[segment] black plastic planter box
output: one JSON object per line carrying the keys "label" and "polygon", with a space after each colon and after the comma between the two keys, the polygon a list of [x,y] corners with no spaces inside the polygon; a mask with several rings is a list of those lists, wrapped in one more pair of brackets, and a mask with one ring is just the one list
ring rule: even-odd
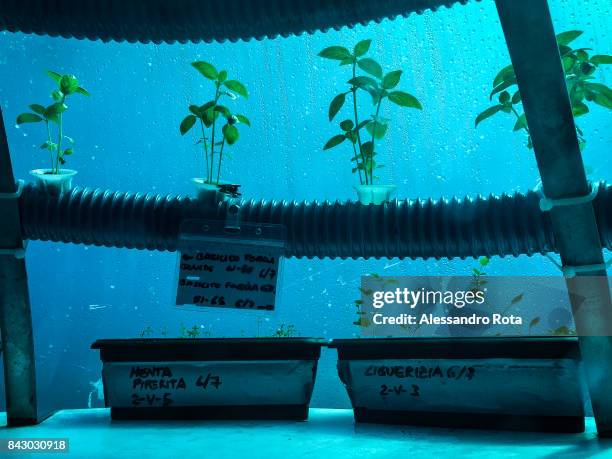
{"label": "black plastic planter box", "polygon": [[306,338],[242,338],[214,339],[141,339],[99,340],[92,344],[92,349],[99,349],[103,365],[102,376],[106,406],[111,408],[111,419],[281,419],[304,420],[308,418],[308,409],[314,384],[322,340]]}
{"label": "black plastic planter box", "polygon": [[577,338],[530,337],[526,338],[429,338],[347,339],[333,340],[329,347],[337,348],[339,357],[338,371],[351,399],[356,422],[405,424],[447,427],[562,432],[584,432],[584,394],[579,368],[580,359]]}

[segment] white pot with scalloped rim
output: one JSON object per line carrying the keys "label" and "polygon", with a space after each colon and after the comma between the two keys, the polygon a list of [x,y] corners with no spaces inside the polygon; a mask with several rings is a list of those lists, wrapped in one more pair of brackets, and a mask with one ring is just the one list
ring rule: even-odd
{"label": "white pot with scalloped rim", "polygon": [[362,205],[367,205],[371,204],[378,205],[388,202],[396,191],[396,185],[359,185],[354,187],[358,195],[359,201]]}
{"label": "white pot with scalloped rim", "polygon": [[30,174],[36,178],[37,187],[42,190],[50,194],[60,194],[68,192],[72,189],[72,179],[77,174],[77,170],[67,169],[60,169],[58,173],[53,172],[53,169],[47,168],[35,169],[30,171]]}
{"label": "white pot with scalloped rim", "polygon": [[[216,203],[228,200],[231,196],[221,191],[219,185],[215,183],[208,183],[205,179],[201,178],[193,178],[192,181],[195,185],[196,189],[196,196],[199,201]],[[227,182],[220,181],[219,184],[224,184]]]}

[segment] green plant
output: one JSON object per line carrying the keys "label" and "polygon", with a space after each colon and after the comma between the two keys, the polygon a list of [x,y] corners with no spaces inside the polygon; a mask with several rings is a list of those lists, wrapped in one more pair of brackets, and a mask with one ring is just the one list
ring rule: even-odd
{"label": "green plant", "polygon": [[[589,108],[585,102],[594,103],[608,109],[612,109],[612,90],[603,83],[593,82],[595,73],[600,65],[612,64],[612,55],[589,55],[590,48],[573,48],[569,45],[584,32],[576,30],[572,30],[561,33],[556,36],[565,76],[566,83],[570,98],[574,119],[589,112]],[[475,126],[484,120],[498,113],[512,114],[515,118],[514,132],[524,130],[527,135],[527,148],[533,149],[531,136],[524,113],[521,113],[521,95],[518,89],[511,95],[509,91],[518,83],[512,65],[508,65],[498,72],[493,81],[493,89],[490,95],[491,100],[497,93],[498,103],[486,109],[476,117]],[[581,129],[576,125],[577,134],[581,151],[585,148],[586,142]]]}
{"label": "green plant", "polygon": [[[330,138],[323,147],[324,150],[333,148],[347,140],[352,146],[353,156],[350,160],[356,162],[352,173],[358,173],[361,184],[373,184],[375,179],[374,170],[383,166],[376,163],[376,141],[383,139],[388,129],[388,125],[390,120],[381,116],[381,105],[386,100],[403,107],[422,109],[421,103],[412,95],[404,91],[394,90],[399,83],[402,74],[402,70],[395,70],[384,74],[381,65],[370,57],[364,57],[370,49],[371,40],[361,40],[355,45],[352,52],[341,46],[333,46],[325,48],[319,53],[320,57],[338,61],[341,66],[349,65],[351,69],[351,77],[348,81],[349,89],[335,96],[329,105],[328,116],[331,122],[345,103],[348,94],[352,100],[351,115],[352,119],[345,119],[339,123],[341,133]],[[371,96],[374,110],[369,119],[362,120],[358,112],[358,91],[367,92]],[[366,141],[362,132],[364,127],[371,139]],[[358,68],[368,75],[357,75]]]}
{"label": "green plant", "polygon": [[[189,328],[185,327],[185,325],[181,323],[177,337],[182,338],[189,338],[208,337],[212,336],[212,332],[210,328],[205,330],[203,325],[195,325]],[[140,333],[140,338],[149,338],[153,337],[156,333],[154,328],[149,325],[143,329]],[[165,338],[168,334],[167,327],[164,327],[159,330],[159,335]]]}
{"label": "green plant", "polygon": [[290,324],[286,325],[285,324],[281,324],[275,331],[272,336],[272,337],[281,338],[293,337],[297,335],[297,331],[294,325]]}
{"label": "green plant", "polygon": [[[39,104],[32,104],[28,107],[33,111],[20,114],[16,120],[17,126],[26,123],[35,123],[44,122],[46,130],[47,140],[41,145],[41,149],[49,150],[50,155],[51,174],[60,174],[60,166],[66,163],[65,157],[73,154],[74,139],[64,134],[63,116],[68,108],[65,102],[69,96],[78,93],[86,96],[90,95],[87,90],[80,86],[77,78],[73,75],[62,75],[53,71],[47,71],[47,75],[55,81],[57,86],[51,94],[51,96],[54,102],[46,107]],[[63,149],[62,143],[65,138],[72,146]],[[57,131],[55,136],[52,135],[51,125],[57,125]]]}
{"label": "green plant", "polygon": [[487,256],[483,256],[478,259],[478,267],[474,267],[472,270],[472,281],[470,287],[470,291],[475,292],[481,291],[481,288],[488,282],[483,278],[486,276],[486,272],[484,270],[491,260]]}
{"label": "green plant", "polygon": [[[359,327],[366,328],[373,324],[368,317],[368,312],[364,310],[364,303],[368,304],[372,304],[373,299],[372,297],[374,290],[371,288],[363,288],[361,285],[358,289],[361,295],[360,298],[354,301],[356,309],[356,317],[352,324]],[[378,290],[384,291],[389,285],[396,285],[399,283],[397,279],[387,277],[383,277],[375,273],[373,273],[368,276],[376,283]],[[368,285],[372,285],[372,281],[371,283]]]}
{"label": "green plant", "polygon": [[[224,149],[225,145],[233,145],[239,140],[238,123],[250,126],[249,118],[241,114],[233,114],[227,106],[220,104],[220,100],[224,97],[234,101],[239,96],[248,98],[247,88],[237,80],[229,80],[226,69],[219,71],[209,62],[198,61],[191,64],[202,75],[214,84],[214,98],[202,105],[189,105],[190,114],[183,119],[179,127],[181,135],[185,135],[198,121],[200,125],[202,136],[197,143],[202,144],[205,156],[206,168],[205,182],[213,184],[215,168],[215,159],[218,155],[215,185],[219,184]],[[217,121],[221,117],[225,120],[221,128],[221,140],[219,140],[219,133],[217,127]]]}

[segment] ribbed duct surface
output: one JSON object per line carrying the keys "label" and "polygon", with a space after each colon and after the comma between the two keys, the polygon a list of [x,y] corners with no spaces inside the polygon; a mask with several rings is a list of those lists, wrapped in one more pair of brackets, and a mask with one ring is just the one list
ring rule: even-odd
{"label": "ribbed duct surface", "polygon": [[398,16],[406,16],[414,12],[421,13],[425,10],[435,10],[441,6],[450,6],[455,3],[466,3],[468,0],[102,0],[0,0],[0,30],[55,36],[83,38],[107,41],[151,42],[160,43],[213,41],[261,39],[267,37],[298,35],[304,32],[312,33],[317,30],[338,29],[345,26],[351,27]]}
{"label": "ribbed duct surface", "polygon": [[[286,256],[302,257],[363,258],[443,258],[544,253],[556,251],[549,214],[540,212],[538,193],[521,194],[442,200],[402,200],[379,206],[366,206],[352,202],[313,202],[242,201],[240,215],[242,222],[282,224],[287,228]],[[41,192],[32,185],[26,185],[20,200],[23,238],[154,250],[175,250],[181,221],[193,218],[225,220],[228,202],[209,207],[192,198],[77,188],[58,198]],[[612,187],[603,184],[594,203],[603,245],[609,249],[612,245]]]}

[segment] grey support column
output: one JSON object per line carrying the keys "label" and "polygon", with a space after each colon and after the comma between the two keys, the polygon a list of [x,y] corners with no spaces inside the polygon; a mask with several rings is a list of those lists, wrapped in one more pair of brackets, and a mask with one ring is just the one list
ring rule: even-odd
{"label": "grey support column", "polygon": [[[546,0],[495,0],[516,76],[542,181],[543,193],[552,200],[587,196],[590,190],[580,152],[567,88],[551,18]],[[612,337],[608,336],[612,327],[612,305],[605,271],[601,244],[592,203],[586,203],[552,208],[551,217],[556,242],[564,267],[602,266],[567,280],[586,375],[599,435],[612,436],[612,392],[609,385],[612,380]]]}
{"label": "grey support column", "polygon": [[35,369],[32,323],[26,270],[17,195],[18,189],[15,183],[1,111],[0,112],[0,324],[4,370],[8,426],[37,424],[37,415]]}

